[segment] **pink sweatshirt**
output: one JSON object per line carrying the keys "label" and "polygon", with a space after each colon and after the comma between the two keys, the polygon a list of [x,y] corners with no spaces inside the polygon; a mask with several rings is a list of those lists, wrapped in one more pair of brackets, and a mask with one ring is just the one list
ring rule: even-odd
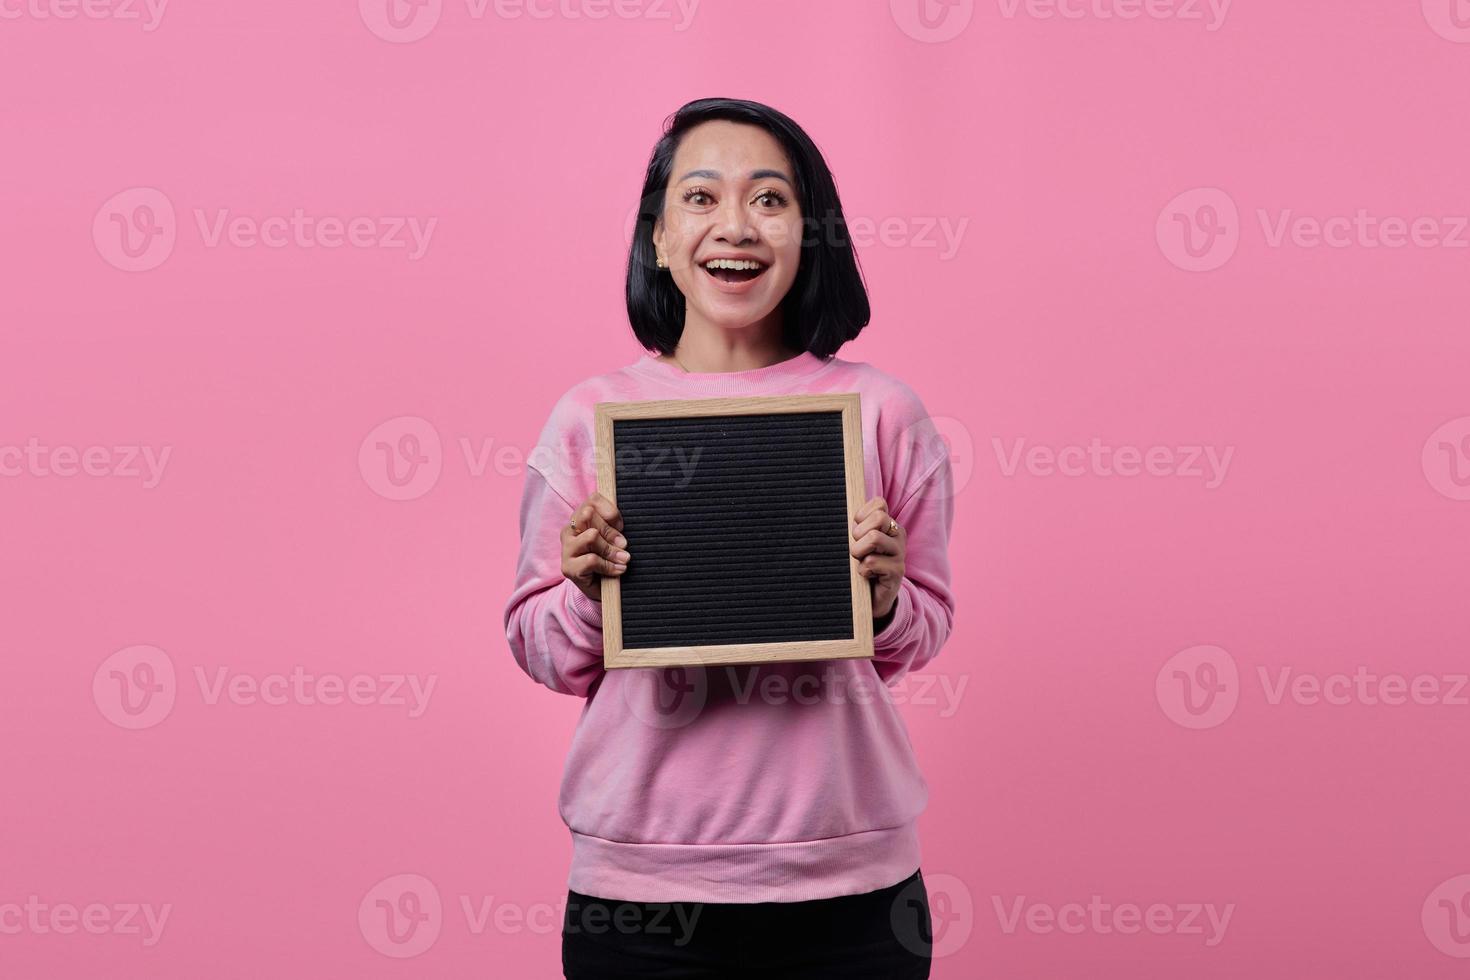
{"label": "pink sweatshirt", "polygon": [[[646,355],[622,369],[577,383],[557,401],[531,455],[520,511],[521,550],[504,620],[511,653],[525,673],[551,690],[587,699],[566,761],[558,811],[571,832],[573,852],[568,888],[597,897],[638,902],[791,902],[862,893],[898,883],[921,865],[916,820],[927,803],[927,787],[890,688],[935,657],[951,632],[955,607],[947,548],[953,520],[952,479],[948,451],[916,394],[902,382],[865,363],[803,355],[755,370],[694,374]],[[890,624],[875,636],[873,659],[682,669],[602,669],[601,604],[585,595],[560,572],[560,531],[596,487],[594,403],[623,401],[858,391],[861,397],[866,497],[882,496],[907,535],[906,573]],[[638,542],[629,537],[630,564],[638,562]]]}

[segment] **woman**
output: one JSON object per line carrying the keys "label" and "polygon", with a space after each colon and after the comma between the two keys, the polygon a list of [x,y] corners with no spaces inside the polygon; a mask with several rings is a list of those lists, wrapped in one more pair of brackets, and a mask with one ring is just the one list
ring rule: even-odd
{"label": "woman", "polygon": [[[564,772],[558,810],[572,833],[573,855],[563,936],[563,968],[568,979],[773,976],[906,979],[929,977],[930,923],[916,828],[928,792],[888,687],[933,659],[951,632],[954,611],[947,547],[953,518],[949,454],[918,398],[904,383],[867,364],[834,357],[869,321],[869,305],[832,177],[816,145],[790,118],[760,103],[706,98],[685,105],[670,119],[649,163],[627,273],[627,307],[634,334],[650,354],[619,370],[578,383],[558,399],[532,456],[520,512],[521,552],[505,618],[508,642],[519,666],[546,687],[586,699]],[[595,492],[595,402],[855,391],[861,394],[867,500],[852,521],[850,550],[873,587],[874,658],[722,668],[603,670],[599,577],[623,575],[637,554],[614,503]]]}

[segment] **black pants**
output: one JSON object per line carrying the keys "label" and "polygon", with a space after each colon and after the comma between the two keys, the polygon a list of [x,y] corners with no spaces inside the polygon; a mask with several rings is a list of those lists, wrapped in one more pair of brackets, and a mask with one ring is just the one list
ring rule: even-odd
{"label": "black pants", "polygon": [[641,903],[599,899],[569,890],[562,936],[563,969],[566,980],[715,980],[756,976],[808,980],[927,980],[930,975],[932,936],[927,890],[919,871],[893,886],[864,894],[792,903]]}

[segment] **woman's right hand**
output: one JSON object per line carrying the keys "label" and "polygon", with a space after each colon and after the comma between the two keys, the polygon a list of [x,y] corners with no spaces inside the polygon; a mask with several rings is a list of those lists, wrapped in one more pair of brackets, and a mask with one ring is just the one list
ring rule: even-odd
{"label": "woman's right hand", "polygon": [[[562,527],[562,572],[591,600],[600,601],[600,584],[598,580],[601,575],[620,575],[626,570],[630,555],[625,549],[628,543],[622,534],[622,519],[616,505],[598,492],[593,492],[574,513],[571,521]],[[572,524],[579,530],[574,533]]]}

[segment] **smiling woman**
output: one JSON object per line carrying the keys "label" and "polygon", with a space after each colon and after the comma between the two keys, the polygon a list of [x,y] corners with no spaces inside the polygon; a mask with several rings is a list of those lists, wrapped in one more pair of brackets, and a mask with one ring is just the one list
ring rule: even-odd
{"label": "smiling woman", "polygon": [[[650,158],[627,268],[627,309],[633,332],[652,356],[577,384],[558,399],[529,463],[520,515],[521,553],[505,619],[507,641],[519,667],[552,690],[586,698],[563,774],[559,808],[573,843],[562,964],[569,979],[746,976],[903,980],[928,977],[932,942],[927,892],[919,867],[917,820],[928,799],[905,725],[887,689],[934,659],[952,631],[954,608],[947,548],[954,515],[949,450],[911,388],[875,367],[834,356],[869,323],[869,302],[831,174],[813,141],[788,116],[759,103],[709,98],[686,105],[670,119]],[[718,668],[604,669],[600,578],[622,576],[640,547],[614,502],[598,493],[587,460],[597,453],[593,421],[597,402],[831,393],[859,394],[866,500],[850,520],[849,552],[872,591],[873,657]],[[729,579],[737,570],[714,568],[709,574]],[[656,571],[656,549],[640,558]]]}
{"label": "smiling woman", "polygon": [[673,363],[718,363],[735,335],[788,356],[805,350],[822,359],[831,356],[870,322],[870,308],[832,175],[815,144],[797,124],[772,108],[738,100],[708,99],[688,104],[676,114],[654,150],[646,173],[628,268],[626,299],[630,321],[638,340]]}

